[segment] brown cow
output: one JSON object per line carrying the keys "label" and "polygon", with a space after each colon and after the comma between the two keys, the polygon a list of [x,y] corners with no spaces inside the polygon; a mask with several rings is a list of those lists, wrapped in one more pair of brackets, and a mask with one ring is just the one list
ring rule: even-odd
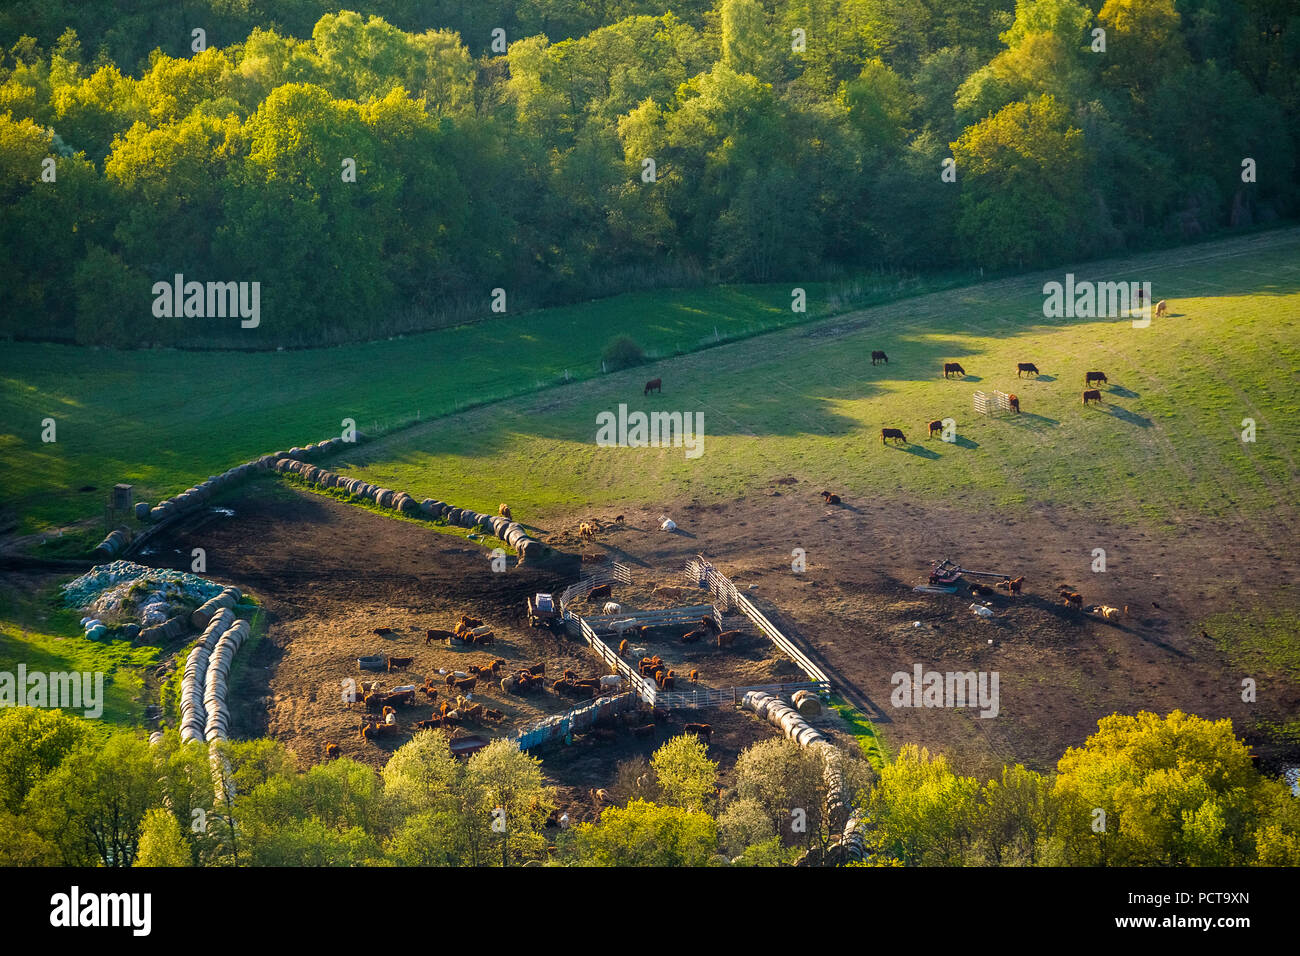
{"label": "brown cow", "polygon": [[340,755],[339,745],[335,743],[327,743],[325,750],[326,759],[337,759]]}
{"label": "brown cow", "polygon": [[698,669],[694,669],[689,672],[689,681],[692,683],[698,683],[699,675]]}
{"label": "brown cow", "polygon": [[703,628],[715,634],[720,633],[721,629],[714,618],[707,615],[701,618],[701,624]]}
{"label": "brown cow", "polygon": [[711,742],[711,737],[712,729],[711,725],[702,723],[686,723],[683,729],[685,733],[693,733],[705,740],[707,743]]}
{"label": "brown cow", "polygon": [[1104,372],[1098,371],[1089,371],[1085,373],[1085,387],[1090,386],[1095,383],[1108,384],[1108,379]]}
{"label": "brown cow", "polygon": [[593,601],[610,598],[612,597],[612,587],[609,583],[595,587],[588,593],[588,600]]}
{"label": "brown cow", "polygon": [[504,517],[509,520],[513,520],[512,514],[508,504],[502,503],[499,506],[499,515]]}
{"label": "brown cow", "polygon": [[390,672],[396,669],[405,669],[411,666],[414,660],[414,657],[389,657],[387,660],[387,668]]}
{"label": "brown cow", "polygon": [[1165,300],[1160,300],[1155,307],[1155,313],[1156,317],[1162,317],[1166,315],[1168,310],[1167,304]]}
{"label": "brown cow", "polygon": [[618,649],[618,654],[620,657],[624,656],[627,650],[629,641],[627,639],[623,639],[620,643]]}
{"label": "brown cow", "polygon": [[1077,609],[1082,609],[1082,596],[1077,592],[1062,594],[1064,606],[1071,607]]}
{"label": "brown cow", "polygon": [[873,350],[871,354],[871,360],[874,367],[878,362],[882,361],[886,364],[888,364],[888,359],[886,353],[881,350]]}
{"label": "brown cow", "polygon": [[546,667],[544,663],[537,663],[539,664],[532,665],[527,668],[529,675],[534,677],[545,674]]}
{"label": "brown cow", "polygon": [[944,377],[948,378],[950,374],[966,375],[964,368],[958,363],[952,362],[954,363],[944,363]]}
{"label": "brown cow", "polygon": [[661,378],[656,378],[646,382],[644,389],[643,395],[647,395],[652,391],[658,391],[661,395],[662,391],[662,382]]}
{"label": "brown cow", "polygon": [[705,629],[701,628],[689,631],[682,635],[681,640],[682,643],[693,643],[699,640],[708,633]]}
{"label": "brown cow", "polygon": [[1040,375],[1039,370],[1035,364],[1031,363],[1018,363],[1018,378],[1023,374],[1027,374]]}
{"label": "brown cow", "polygon": [[897,442],[907,443],[904,433],[900,429],[894,428],[882,428],[881,434],[883,446],[887,440],[893,440]]}
{"label": "brown cow", "polygon": [[839,496],[828,491],[824,491],[820,493],[827,504],[834,505],[839,505],[843,502]]}
{"label": "brown cow", "polygon": [[928,423],[928,433],[930,438],[937,433],[941,433],[943,428],[942,421],[940,420],[933,420]]}
{"label": "brown cow", "polygon": [[394,629],[389,627],[379,627],[374,630],[375,634],[383,636],[389,635],[394,633]]}
{"label": "brown cow", "polygon": [[742,634],[741,630],[730,630],[719,633],[717,637],[719,647],[727,647],[732,645],[738,636]]}
{"label": "brown cow", "polygon": [[1009,407],[1014,413],[1019,414],[1021,410],[1018,398],[1016,395],[1012,394],[1008,396]]}
{"label": "brown cow", "polygon": [[469,692],[473,690],[477,683],[478,677],[468,677],[454,681],[452,685],[457,691],[465,692]]}
{"label": "brown cow", "polygon": [[454,632],[440,629],[427,629],[425,642],[426,647],[436,641],[446,641],[456,636]]}
{"label": "brown cow", "polygon": [[1082,391],[1082,404],[1086,405],[1091,401],[1098,403],[1102,403],[1102,398],[1100,390],[1094,389]]}

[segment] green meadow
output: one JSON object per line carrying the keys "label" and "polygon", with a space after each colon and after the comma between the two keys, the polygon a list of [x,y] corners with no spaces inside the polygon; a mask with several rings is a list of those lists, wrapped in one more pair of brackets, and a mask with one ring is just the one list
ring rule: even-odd
{"label": "green meadow", "polygon": [[[273,353],[118,352],[52,345],[8,344],[0,361],[0,495],[28,532],[98,516],[107,487],[120,480],[135,483],[137,499],[153,501],[257,454],[338,434],[343,418],[384,436],[336,458],[331,467],[392,487],[490,511],[502,500],[526,513],[625,503],[737,497],[777,476],[792,475],[860,497],[901,495],[961,502],[973,508],[1064,504],[1122,518],[1165,520],[1182,513],[1257,522],[1271,508],[1294,507],[1300,434],[1300,327],[1300,230],[1286,230],[1073,268],[1077,281],[1151,281],[1156,298],[1168,298],[1172,315],[1136,329],[1128,318],[1044,318],[1042,283],[1065,278],[1065,268],[914,296],[907,283],[866,293],[907,297],[817,320],[791,313],[786,285],[645,293],[366,345]],[[704,414],[703,455],[688,460],[681,448],[604,448],[595,446],[596,416],[619,406]],[[633,370],[600,374],[600,351],[623,332],[660,358]],[[976,417],[971,398],[977,389],[1015,392],[1024,412],[1018,417]],[[1102,407],[1081,407],[1083,373],[1096,368],[1109,376]],[[810,315],[834,312],[831,287],[809,287]],[[928,420],[955,420],[957,442],[926,439]],[[881,447],[882,426],[903,428],[910,445]],[[945,382],[942,362],[960,361],[970,375]],[[41,419],[57,421],[57,442],[40,443]],[[1042,378],[1016,379],[1020,361],[1036,362]],[[663,393],[643,399],[642,384],[662,376]],[[889,365],[871,366],[870,351],[887,350]],[[1247,418],[1254,422],[1254,441],[1241,440]]]}

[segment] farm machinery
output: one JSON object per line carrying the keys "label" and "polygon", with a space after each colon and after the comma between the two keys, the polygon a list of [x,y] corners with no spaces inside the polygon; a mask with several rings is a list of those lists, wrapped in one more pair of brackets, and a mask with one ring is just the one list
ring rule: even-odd
{"label": "farm machinery", "polygon": [[545,627],[551,630],[561,622],[561,616],[552,594],[539,592],[527,600],[527,617],[530,627]]}
{"label": "farm machinery", "polygon": [[1001,572],[989,572],[963,568],[951,560],[946,558],[939,562],[933,562],[927,585],[914,587],[914,591],[925,593],[956,593],[961,583],[962,575],[970,575],[996,578],[1000,580],[1010,579],[1012,575]]}

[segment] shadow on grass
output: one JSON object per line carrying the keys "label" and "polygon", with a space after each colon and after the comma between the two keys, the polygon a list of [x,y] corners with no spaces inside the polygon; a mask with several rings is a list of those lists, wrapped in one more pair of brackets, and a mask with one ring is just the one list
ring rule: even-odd
{"label": "shadow on grass", "polygon": [[942,457],[940,454],[922,446],[909,443],[903,446],[892,446],[911,455],[928,459],[936,460]]}
{"label": "shadow on grass", "polygon": [[1124,422],[1133,425],[1144,428],[1150,428],[1153,423],[1151,419],[1131,412],[1118,406],[1108,405],[1107,410],[1111,416]]}
{"label": "shadow on grass", "polygon": [[1109,392],[1117,397],[1130,398],[1137,398],[1140,394],[1122,386],[1114,385],[1110,385]]}
{"label": "shadow on grass", "polygon": [[1019,415],[1013,416],[1010,420],[1014,423],[1031,429],[1045,427],[1055,427],[1060,425],[1059,420],[1033,413],[1025,413],[1023,412]]}

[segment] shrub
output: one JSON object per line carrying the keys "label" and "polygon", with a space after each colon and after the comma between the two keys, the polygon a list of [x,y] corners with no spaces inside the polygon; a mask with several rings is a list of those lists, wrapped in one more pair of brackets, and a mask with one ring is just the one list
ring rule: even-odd
{"label": "shrub", "polygon": [[643,350],[634,340],[627,336],[621,336],[608,344],[602,354],[602,361],[606,370],[611,372],[632,367],[646,363],[646,356]]}

